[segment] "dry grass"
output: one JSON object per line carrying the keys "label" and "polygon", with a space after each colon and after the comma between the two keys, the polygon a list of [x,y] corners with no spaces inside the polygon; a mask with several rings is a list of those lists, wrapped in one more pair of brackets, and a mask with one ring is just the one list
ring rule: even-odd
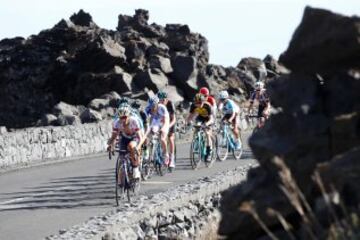
{"label": "dry grass", "polygon": [[[356,239],[360,239],[360,209],[352,209],[350,214],[347,208],[342,201],[339,193],[332,184],[328,184],[326,186],[330,189],[326,189],[325,185],[318,172],[315,172],[313,176],[313,181],[318,188],[322,196],[327,211],[331,217],[330,222],[332,223],[329,228],[321,225],[309,203],[302,192],[291,173],[290,169],[286,165],[282,158],[276,157],[272,161],[277,167],[280,180],[279,187],[284,194],[291,205],[301,217],[301,221],[300,225],[303,226],[308,236],[305,238],[314,240],[321,239],[335,240]],[[243,202],[239,209],[241,211],[250,214],[263,230],[270,239],[274,240],[278,239],[274,233],[267,227],[265,223],[260,217],[257,212],[253,202]],[[289,239],[293,240],[297,239],[295,231],[297,231],[293,227],[280,212],[271,208],[267,208],[267,214],[277,219],[284,230],[288,235]],[[340,208],[342,212],[339,214],[335,209],[335,207]]]}

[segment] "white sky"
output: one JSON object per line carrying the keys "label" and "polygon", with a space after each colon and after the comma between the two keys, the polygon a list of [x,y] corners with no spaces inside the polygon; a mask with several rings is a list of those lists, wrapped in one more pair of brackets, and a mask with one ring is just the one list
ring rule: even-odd
{"label": "white sky", "polygon": [[199,32],[209,40],[210,62],[227,66],[235,66],[241,58],[250,56],[262,58],[268,53],[277,58],[287,47],[292,34],[299,23],[305,6],[320,7],[348,15],[360,15],[360,0],[32,0],[28,1],[22,0],[0,0],[0,39],[18,36],[27,37],[32,34],[36,34],[40,31],[52,27],[63,18],[67,19],[81,8],[92,15],[94,21],[101,27],[109,29],[115,29],[117,25],[117,18],[119,14],[133,15],[136,8],[148,9],[150,13],[149,23],[154,22],[161,25],[168,23],[175,23],[188,24],[192,32]]}

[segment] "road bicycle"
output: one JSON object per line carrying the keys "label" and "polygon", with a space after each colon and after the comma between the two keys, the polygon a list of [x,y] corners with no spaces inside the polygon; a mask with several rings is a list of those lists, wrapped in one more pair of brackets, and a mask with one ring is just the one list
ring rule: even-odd
{"label": "road bicycle", "polygon": [[[126,194],[128,202],[131,202],[131,191],[135,195],[139,193],[140,189],[140,178],[133,178],[133,168],[131,165],[130,155],[129,151],[120,149],[118,151],[118,156],[116,161],[115,172],[115,195],[116,205],[119,206],[119,200],[124,199]],[[113,154],[114,156],[114,152],[109,152],[109,158],[110,160]],[[139,153],[135,153],[136,155]]]}
{"label": "road bicycle", "polygon": [[150,159],[150,163],[154,166],[155,171],[158,175],[163,176],[165,173],[164,168],[166,167],[164,161],[162,148],[160,140],[160,132],[158,127],[152,127],[151,132],[151,136],[149,146]]}
{"label": "road bicycle", "polygon": [[236,143],[237,141],[235,137],[231,128],[230,124],[226,122],[225,122],[220,125],[219,131],[218,129],[217,134],[217,156],[220,161],[223,161],[227,159],[229,151],[230,152],[232,152],[235,159],[238,160],[240,159],[243,152],[242,141],[240,136],[239,143],[240,147],[236,147]]}
{"label": "road bicycle", "polygon": [[212,147],[213,151],[212,151],[210,156],[207,161],[205,161],[206,155],[206,136],[205,129],[209,128],[209,126],[207,127],[198,123],[193,126],[194,128],[194,133],[192,141],[190,147],[190,159],[191,165],[193,169],[197,169],[202,161],[205,162],[206,167],[211,167],[213,163],[216,159],[215,155],[216,143],[216,139],[213,135],[212,138]]}

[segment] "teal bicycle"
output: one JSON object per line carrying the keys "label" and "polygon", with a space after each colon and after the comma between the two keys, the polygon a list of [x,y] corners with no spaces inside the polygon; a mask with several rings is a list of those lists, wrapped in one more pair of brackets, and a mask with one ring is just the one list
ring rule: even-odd
{"label": "teal bicycle", "polygon": [[221,124],[219,129],[217,132],[217,156],[220,161],[223,161],[227,159],[229,151],[230,152],[232,152],[235,159],[238,160],[241,158],[243,151],[242,141],[240,136],[240,145],[237,149],[236,146],[236,140],[230,125],[228,124],[230,123],[225,123]]}
{"label": "teal bicycle", "polygon": [[[206,136],[205,129],[209,127],[204,127],[203,125],[197,124],[195,125],[194,126],[194,132],[193,139],[191,143],[190,152],[190,159],[191,165],[193,169],[197,169],[202,161],[205,163],[206,167],[211,167],[213,163],[216,159],[215,155],[215,151],[213,151],[208,159],[208,161],[205,161],[206,155]],[[212,136],[212,149],[215,150],[216,142],[216,138]]]}

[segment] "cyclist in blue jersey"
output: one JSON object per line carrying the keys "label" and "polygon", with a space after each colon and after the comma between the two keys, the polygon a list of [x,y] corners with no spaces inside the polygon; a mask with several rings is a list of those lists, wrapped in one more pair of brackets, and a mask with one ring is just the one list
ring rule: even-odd
{"label": "cyclist in blue jersey", "polygon": [[228,92],[224,90],[219,93],[219,104],[218,108],[223,114],[222,122],[227,122],[232,125],[232,130],[234,135],[237,140],[235,148],[240,148],[240,140],[239,121],[240,108],[231,98],[230,100]]}

